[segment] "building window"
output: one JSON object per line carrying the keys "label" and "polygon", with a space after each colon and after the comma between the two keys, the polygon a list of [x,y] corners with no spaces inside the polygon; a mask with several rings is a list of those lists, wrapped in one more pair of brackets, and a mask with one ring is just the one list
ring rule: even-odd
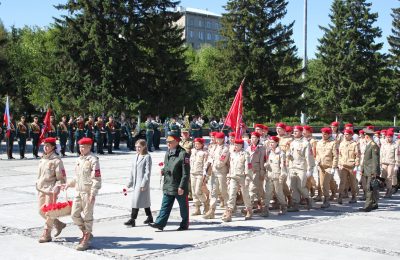
{"label": "building window", "polygon": [[194,19],[192,18],[189,19],[189,24],[190,26],[194,26]]}
{"label": "building window", "polygon": [[203,40],[204,36],[203,32],[199,32],[199,39]]}
{"label": "building window", "polygon": [[189,38],[193,38],[193,31],[189,31]]}
{"label": "building window", "polygon": [[207,33],[207,40],[212,40],[212,36],[211,33]]}
{"label": "building window", "polygon": [[219,35],[217,34],[215,34],[215,41],[219,41]]}
{"label": "building window", "polygon": [[216,22],[214,24],[214,29],[218,30],[219,28],[219,24],[220,23]]}
{"label": "building window", "polygon": [[201,27],[203,26],[201,18],[198,22],[198,26]]}
{"label": "building window", "polygon": [[206,26],[207,28],[211,28],[211,22],[209,21],[207,21]]}

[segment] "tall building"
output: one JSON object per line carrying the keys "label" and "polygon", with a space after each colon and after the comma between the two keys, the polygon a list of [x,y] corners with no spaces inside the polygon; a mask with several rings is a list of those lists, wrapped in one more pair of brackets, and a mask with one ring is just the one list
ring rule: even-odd
{"label": "tall building", "polygon": [[180,6],[175,11],[182,13],[182,16],[177,22],[178,25],[184,28],[183,37],[188,45],[190,45],[195,49],[199,49],[203,45],[209,44],[210,45],[215,45],[216,42],[220,40],[220,23],[221,15],[220,15],[204,10],[192,8],[185,8]]}

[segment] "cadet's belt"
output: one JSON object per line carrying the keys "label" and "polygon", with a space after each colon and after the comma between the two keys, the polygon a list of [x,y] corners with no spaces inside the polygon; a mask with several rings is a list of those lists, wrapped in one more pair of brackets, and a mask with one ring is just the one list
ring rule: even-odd
{"label": "cadet's belt", "polygon": [[155,131],[152,129],[147,129],[147,131]]}
{"label": "cadet's belt", "polygon": [[26,134],[28,132],[24,132],[20,131],[19,133]]}
{"label": "cadet's belt", "polygon": [[37,131],[32,132],[35,134],[39,134],[41,132]]}
{"label": "cadet's belt", "polygon": [[171,130],[171,132],[177,132],[177,130]]}
{"label": "cadet's belt", "polygon": [[69,132],[67,130],[64,130],[60,131],[64,133],[65,132]]}
{"label": "cadet's belt", "polygon": [[199,129],[191,129],[194,131],[201,130]]}

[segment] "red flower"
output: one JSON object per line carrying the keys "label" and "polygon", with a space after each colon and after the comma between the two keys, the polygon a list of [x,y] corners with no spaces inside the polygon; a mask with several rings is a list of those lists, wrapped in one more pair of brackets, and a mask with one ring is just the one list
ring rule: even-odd
{"label": "red flower", "polygon": [[126,193],[127,191],[127,189],[125,188],[123,188],[123,192]]}
{"label": "red flower", "polygon": [[164,165],[163,161],[162,163],[161,161],[159,164],[160,167],[163,167]]}

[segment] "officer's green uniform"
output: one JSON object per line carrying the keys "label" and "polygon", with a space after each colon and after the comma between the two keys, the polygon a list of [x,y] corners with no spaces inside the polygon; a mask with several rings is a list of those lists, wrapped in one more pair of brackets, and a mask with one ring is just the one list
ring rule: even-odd
{"label": "officer's green uniform", "polygon": [[[74,137],[76,126],[75,122],[72,122],[67,124],[68,131],[68,135],[69,151],[72,153],[74,153],[75,141],[75,135]],[[76,148],[79,149],[79,146]]]}
{"label": "officer's green uniform", "polygon": [[96,121],[95,124],[94,128],[95,132],[95,137],[97,145],[97,153],[100,154],[104,154],[103,147],[103,142],[106,132],[103,121]]}
{"label": "officer's green uniform", "polygon": [[146,134],[147,148],[150,153],[152,150],[153,143],[154,129],[155,126],[154,125],[152,122],[152,121],[147,120],[146,123]]}
{"label": "officer's green uniform", "polygon": [[115,121],[111,122],[110,121],[106,123],[107,140],[107,144],[108,154],[113,154],[112,150],[112,146],[115,135]]}
{"label": "officer's green uniform", "polygon": [[362,178],[366,179],[364,183],[366,183],[366,199],[364,208],[359,210],[365,211],[369,211],[378,208],[379,188],[376,184],[377,184],[376,176],[380,176],[380,157],[379,146],[375,142],[371,141],[366,147],[365,150],[363,162],[361,166]]}
{"label": "officer's green uniform", "polygon": [[115,121],[115,131],[114,148],[115,150],[119,150],[121,135],[121,124],[117,121]]}
{"label": "officer's green uniform", "polygon": [[153,123],[154,127],[153,143],[155,150],[159,150],[160,148],[159,149],[160,142],[161,132],[159,128],[161,125],[161,123],[155,122]]}
{"label": "officer's green uniform", "polygon": [[200,134],[201,128],[200,124],[199,126],[195,121],[192,121],[190,124],[190,131],[191,129],[190,136],[191,134],[192,138],[196,138],[201,137],[201,132]]}
{"label": "officer's green uniform", "polygon": [[93,143],[92,141],[91,152],[94,153],[94,135],[95,135],[93,122],[91,121],[87,121],[85,125],[85,136],[88,138],[92,139]]}
{"label": "officer's green uniform", "polygon": [[[189,225],[188,189],[188,183],[190,176],[190,157],[183,148],[178,145],[176,151],[167,151],[164,160],[164,167],[162,171],[164,177],[163,188],[163,198],[160,212],[155,222],[157,226],[162,228],[166,226],[168,219],[174,203],[175,199],[178,201],[180,209],[180,213],[182,220],[180,224],[180,229],[188,229]],[[178,195],[178,187],[184,190],[184,195]]]}
{"label": "officer's green uniform", "polygon": [[78,155],[80,155],[79,144],[79,140],[85,137],[85,123],[83,122],[77,122],[77,127],[75,133],[75,138],[77,150]]}
{"label": "officer's green uniform", "polygon": [[18,140],[20,156],[21,159],[25,158],[26,142],[28,135],[28,128],[26,124],[21,121],[17,124],[16,134],[18,139]]}
{"label": "officer's green uniform", "polygon": [[61,122],[58,124],[57,131],[57,135],[59,138],[60,142],[61,152],[62,156],[65,156],[67,142],[68,136],[68,128],[66,124],[67,123]]}

